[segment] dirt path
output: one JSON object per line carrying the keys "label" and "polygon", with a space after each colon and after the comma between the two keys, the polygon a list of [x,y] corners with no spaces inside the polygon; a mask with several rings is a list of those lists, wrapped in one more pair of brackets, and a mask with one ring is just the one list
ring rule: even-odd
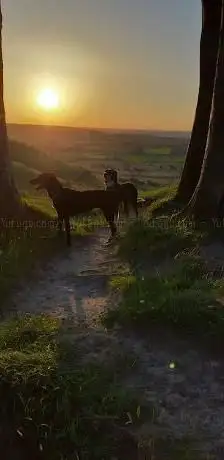
{"label": "dirt path", "polygon": [[108,281],[111,275],[119,269],[118,264],[113,256],[111,248],[107,247],[106,243],[108,238],[108,229],[103,229],[94,235],[81,238],[78,243],[73,236],[73,245],[71,249],[65,249],[62,254],[52,260],[45,269],[39,272],[37,278],[21,289],[13,297],[13,301],[10,306],[10,310],[34,314],[44,313],[54,315],[62,319],[73,321],[75,325],[87,327],[92,326],[98,321],[99,314],[103,312],[108,302]]}
{"label": "dirt path", "polygon": [[[153,436],[158,439],[171,438],[175,441],[187,437],[196,439],[197,458],[224,459],[224,362],[219,359],[214,360],[197,350],[193,349],[191,343],[168,335],[143,338],[138,337],[133,334],[126,335],[120,331],[108,333],[103,330],[98,323],[99,316],[109,305],[111,300],[108,288],[108,281],[112,273],[116,273],[123,268],[113,255],[113,249],[105,245],[108,235],[107,230],[101,230],[93,236],[88,237],[78,243],[74,242],[73,247],[54,259],[39,275],[37,279],[15,294],[11,307],[11,312],[48,313],[64,319],[69,322],[69,333],[72,333],[76,347],[87,360],[104,360],[115,350],[120,350],[137,361],[137,367],[122,384],[137,391],[148,411],[148,420],[139,428],[139,437],[149,440]],[[152,406],[156,407],[156,414],[152,417]],[[215,456],[207,457],[208,453]],[[203,453],[200,458],[199,451]]]}

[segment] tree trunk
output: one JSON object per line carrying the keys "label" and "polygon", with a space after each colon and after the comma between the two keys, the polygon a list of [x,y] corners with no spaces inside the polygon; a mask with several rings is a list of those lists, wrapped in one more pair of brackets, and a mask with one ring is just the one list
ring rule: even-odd
{"label": "tree trunk", "polygon": [[11,171],[11,166],[9,156],[8,142],[7,133],[5,113],[4,100],[3,68],[2,43],[2,21],[1,2],[0,4],[0,215],[12,215],[18,209],[19,203],[19,195],[14,182]]}
{"label": "tree trunk", "polygon": [[210,218],[219,216],[220,205],[223,200],[224,192],[224,102],[223,104],[224,98],[224,0],[222,0],[222,20],[220,34],[220,40],[214,89],[211,114],[208,137],[206,149],[200,177],[194,193],[187,207],[188,212],[201,219]]}
{"label": "tree trunk", "polygon": [[215,76],[219,42],[219,37],[221,21],[221,8],[222,0],[202,0],[202,28],[200,46],[200,81],[197,105],[196,109],[194,122],[190,142],[188,148],[184,167],[177,193],[176,200],[185,204],[189,201],[193,194],[199,179],[205,151],[208,132]]}

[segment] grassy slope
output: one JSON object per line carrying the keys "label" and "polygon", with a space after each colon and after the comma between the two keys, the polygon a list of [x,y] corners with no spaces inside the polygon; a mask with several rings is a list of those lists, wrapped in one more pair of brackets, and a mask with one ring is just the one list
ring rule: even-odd
{"label": "grassy slope", "polygon": [[123,373],[128,371],[129,364],[122,356],[114,357],[116,364],[116,369],[112,361],[104,365],[88,364],[83,368],[78,355],[72,344],[60,338],[60,324],[55,320],[44,316],[33,318],[27,317],[0,324],[0,383],[1,405],[0,413],[1,429],[1,444],[3,457],[16,459],[26,458],[42,458],[48,460],[70,460],[77,458],[93,460],[110,459],[116,457],[119,447],[126,441],[128,451],[127,439],[121,430],[131,413],[133,422],[137,417],[137,407],[135,398],[130,394],[124,392],[120,383]]}
{"label": "grassy slope", "polygon": [[135,460],[141,456],[158,460],[164,458],[175,460],[197,460],[199,455],[194,455],[191,439],[173,440],[169,438],[165,439],[152,439],[145,446],[144,439],[138,444],[135,433],[145,421],[154,423],[157,409],[152,406],[143,407],[140,395],[126,387],[125,383],[129,375],[137,370],[136,355],[128,357],[121,352],[119,347],[109,349],[106,362],[87,360],[84,367],[76,341],[72,342],[65,334],[58,320],[44,316],[35,317],[28,316],[1,323],[0,328],[0,393],[1,397],[0,420],[1,429],[0,438],[3,458],[23,459],[66,460],[80,459],[85,460]]}
{"label": "grassy slope", "polygon": [[[140,411],[135,396],[124,393],[121,383],[123,371],[127,377],[128,363],[118,356],[114,367],[109,361],[105,366],[87,365],[84,370],[79,361],[78,350],[67,343],[62,344],[59,340],[60,325],[55,321],[46,317],[32,319],[28,318],[4,323],[0,329],[0,372],[1,378],[0,391],[3,403],[0,411],[3,429],[1,433],[4,447],[4,457],[23,458],[65,459],[100,459],[123,458],[136,459],[137,455],[134,444],[127,436],[126,423],[137,423]],[[123,297],[118,309],[109,313],[104,320],[109,327],[117,324],[148,327],[152,324],[165,324],[185,331],[221,337],[223,333],[223,319],[222,309],[216,307],[217,292],[222,292],[222,285],[207,276],[206,268],[200,258],[191,251],[206,237],[206,232],[194,230],[183,222],[176,228],[171,227],[168,218],[153,220],[149,223],[150,213],[147,213],[143,222],[130,227],[120,243],[120,255],[130,262],[133,272],[132,276],[115,278],[111,282],[112,286],[122,292]],[[2,235],[1,269],[0,282],[6,295],[10,287],[12,279],[29,272],[36,255],[45,257],[47,251],[54,252],[58,247],[58,240],[55,236],[55,232],[48,229],[40,229],[27,232],[11,230]],[[170,272],[160,275],[151,275],[141,264],[152,257],[158,260],[177,256],[176,264]],[[175,190],[171,186],[149,191],[149,194],[158,200],[152,205],[154,210],[158,208],[171,197]],[[28,203],[46,213],[51,218],[55,216],[47,198],[30,196],[28,192],[25,198]],[[194,459],[185,446],[165,446],[166,453],[170,459]],[[122,444],[131,448],[119,457],[117,449]],[[77,230],[89,228],[89,220],[78,224]],[[169,156],[168,152],[162,151],[158,154]],[[40,237],[42,242],[40,255]],[[189,254],[180,254],[183,250]],[[213,305],[212,310],[207,307]]]}
{"label": "grassy slope", "polygon": [[20,191],[34,193],[34,188],[29,184],[30,179],[39,173],[50,170],[54,172],[61,180],[77,188],[89,187],[96,188],[100,186],[100,182],[94,174],[89,169],[78,166],[72,166],[64,161],[55,158],[42,152],[31,146],[14,141],[10,141],[10,155],[12,162],[14,174],[17,186]]}
{"label": "grassy slope", "polygon": [[158,199],[145,214],[142,220],[130,226],[125,235],[120,239],[119,246],[120,257],[128,261],[132,269],[131,277],[115,277],[112,281],[112,286],[122,294],[118,308],[110,311],[105,314],[103,321],[109,328],[119,323],[123,326],[132,326],[148,328],[156,325],[174,328],[179,333],[189,333],[206,340],[210,339],[223,343],[224,322],[223,299],[223,284],[217,273],[210,271],[208,263],[201,255],[200,248],[209,241],[210,230],[206,226],[195,228],[192,222],[183,221],[175,222],[165,215],[157,218],[152,216],[152,212],[159,207],[172,196],[173,190],[160,198],[160,191],[163,195],[164,190],[160,190]]}

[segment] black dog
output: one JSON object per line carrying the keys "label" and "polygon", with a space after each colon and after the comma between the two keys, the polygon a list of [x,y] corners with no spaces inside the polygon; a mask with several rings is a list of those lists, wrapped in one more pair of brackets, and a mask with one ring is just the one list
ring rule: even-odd
{"label": "black dog", "polygon": [[37,190],[44,189],[46,190],[53,203],[58,215],[58,227],[60,232],[62,230],[63,220],[65,223],[67,246],[71,246],[70,227],[70,217],[99,208],[103,213],[106,220],[109,225],[111,233],[110,240],[118,232],[114,220],[116,212],[123,199],[119,189],[111,191],[100,190],[78,191],[68,188],[63,187],[53,173],[43,173],[29,182],[33,185],[37,185]]}
{"label": "black dog", "polygon": [[[107,191],[111,190],[117,191],[119,190],[122,197],[122,201],[124,206],[124,212],[126,216],[130,216],[129,215],[130,208],[132,208],[135,213],[136,217],[138,217],[138,192],[136,188],[133,184],[128,182],[123,184],[119,184],[118,182],[118,178],[117,171],[113,169],[106,169],[104,173],[104,178],[105,186]],[[116,214],[118,215],[119,214],[119,210],[118,208]]]}

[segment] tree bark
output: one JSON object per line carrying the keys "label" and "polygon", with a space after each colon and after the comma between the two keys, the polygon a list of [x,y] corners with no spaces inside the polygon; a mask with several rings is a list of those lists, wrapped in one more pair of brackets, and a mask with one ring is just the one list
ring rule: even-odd
{"label": "tree bark", "polygon": [[220,217],[220,205],[223,200],[224,194],[224,102],[224,16],[224,0],[222,0],[222,17],[220,33],[220,39],[218,56],[216,74],[214,88],[212,106],[207,144],[200,177],[194,193],[187,207],[187,212],[200,219]]}
{"label": "tree bark", "polygon": [[222,0],[202,0],[202,28],[200,44],[200,79],[199,90],[194,122],[190,142],[188,148],[184,167],[177,193],[176,200],[185,204],[189,201],[193,194],[199,179],[205,151],[208,132],[214,85],[219,43],[219,37],[221,21],[221,10]]}
{"label": "tree bark", "polygon": [[8,141],[6,123],[4,100],[4,92],[3,69],[2,40],[2,19],[1,2],[0,5],[0,215],[12,215],[19,206],[19,195],[15,185],[11,171],[11,165],[9,156]]}

